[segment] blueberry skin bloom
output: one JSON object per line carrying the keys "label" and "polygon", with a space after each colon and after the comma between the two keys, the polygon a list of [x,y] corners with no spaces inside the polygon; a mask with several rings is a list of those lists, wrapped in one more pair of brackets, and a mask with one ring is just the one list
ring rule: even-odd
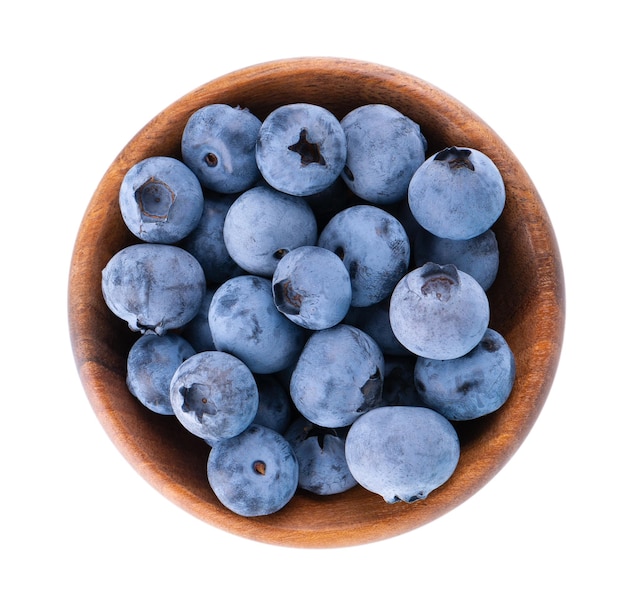
{"label": "blueberry skin bloom", "polygon": [[212,446],[207,463],[207,473],[209,484],[220,502],[231,511],[241,516],[249,517],[262,516],[277,512],[291,500],[297,490],[298,480],[298,466],[297,459],[291,447],[282,435],[264,426],[253,424],[238,436],[219,442]]}
{"label": "blueberry skin bloom", "polygon": [[223,234],[225,219],[228,211],[237,197],[230,195],[224,195],[206,191],[202,215],[198,224],[182,241],[179,246],[190,252],[196,258],[203,268],[208,283],[220,283],[232,277],[240,275],[244,272],[230,256],[226,247]]}
{"label": "blueberry skin bloom", "polygon": [[455,429],[447,419],[429,408],[405,406],[387,406],[374,409],[361,417],[351,426],[346,438],[345,450],[348,467],[358,483],[368,490],[381,496],[387,503],[404,502],[410,503],[425,499],[431,492],[445,483],[455,471],[460,455],[460,443]]}
{"label": "blueberry skin bloom", "polygon": [[123,178],[119,192],[119,205],[124,222],[130,231],[137,237],[145,242],[173,244],[188,235],[198,224],[202,213],[203,203],[202,188],[197,178],[189,168],[181,161],[171,157],[156,156],[144,159],[130,168]]}
{"label": "blueberry skin bloom", "polygon": [[482,152],[471,148],[449,147],[431,156],[416,170],[409,185],[408,200],[411,212],[420,225],[438,237],[453,239],[468,239],[483,233],[492,226],[501,214],[505,204],[505,187],[501,174],[492,160]]}
{"label": "blueberry skin bloom", "polygon": [[441,265],[451,264],[475,278],[486,292],[495,280],[499,267],[499,251],[497,239],[493,230],[489,229],[485,232],[467,240],[453,240],[446,238],[440,238],[419,227],[414,236],[414,260],[418,268],[428,262],[434,262]]}
{"label": "blueberry skin bloom", "polygon": [[408,356],[391,356],[389,355],[385,357],[385,375],[383,389],[383,405],[388,406],[425,406],[419,396],[415,385],[414,376],[416,358],[414,355]]}
{"label": "blueberry skin bloom", "polygon": [[434,360],[418,357],[414,369],[415,386],[422,404],[437,411],[450,420],[458,421],[475,419],[498,410],[507,400],[513,387],[516,369],[514,356],[504,337],[493,329],[488,329],[478,345],[467,354],[457,359],[443,360]]}
{"label": "blueberry skin bloom", "polygon": [[317,240],[317,224],[314,213],[304,199],[288,195],[265,186],[259,186],[251,189],[240,195],[227,212],[224,223],[223,234],[225,244],[228,252],[238,265],[249,273],[271,278],[279,261],[286,253],[295,248],[306,245],[314,245]]}
{"label": "blueberry skin bloom", "polygon": [[265,426],[281,434],[285,432],[291,422],[292,414],[291,398],[286,390],[276,376],[267,374],[258,374],[254,376],[257,383],[259,395],[259,406],[253,422],[260,425]]}
{"label": "blueberry skin bloom", "polygon": [[239,358],[255,373],[265,374],[274,373],[287,368],[295,362],[304,345],[307,333],[304,329],[287,319],[275,306],[272,295],[271,280],[253,275],[244,275],[227,280],[217,289],[210,304],[208,314],[209,324],[216,349],[231,353]]}
{"label": "blueberry skin bloom", "polygon": [[317,330],[329,328],[342,321],[349,309],[352,296],[351,284],[348,272],[340,258],[329,250],[315,246],[303,246],[290,251],[279,261],[272,279],[272,285],[274,301],[278,310],[294,323],[308,329]]}
{"label": "blueberry skin bloom", "polygon": [[127,322],[130,330],[145,333],[151,332],[160,335],[168,330],[182,327],[198,313],[206,290],[206,283],[202,268],[196,259],[189,253],[181,248],[172,245],[143,243],[129,246],[117,252],[109,261],[102,272],[102,291],[106,304],[115,315]]}
{"label": "blueberry skin bloom", "polygon": [[320,427],[300,416],[289,426],[284,435],[292,447],[297,458],[299,467],[299,487],[318,495],[329,495],[341,493],[357,485],[356,481],[349,470],[345,456],[345,429],[339,430]]}
{"label": "blueberry skin bloom", "polygon": [[263,122],[260,129],[256,149],[256,160],[263,177],[267,183],[282,192],[296,196],[306,196],[318,193],[331,186],[340,176],[346,162],[347,152],[346,138],[340,123],[332,113],[321,106],[304,103],[294,103],[279,107],[270,113]]}
{"label": "blueberry skin bloom", "polygon": [[170,385],[170,399],[173,410],[180,423],[190,432],[199,437],[216,441],[234,436],[242,432],[251,424],[258,409],[258,389],[253,375],[243,362],[229,354],[217,351],[203,351],[194,355],[182,363],[173,375]]}
{"label": "blueberry skin bloom", "polygon": [[147,408],[156,413],[164,415],[174,415],[170,399],[170,385],[172,377],[180,365],[186,360],[195,354],[195,350],[187,340],[174,332],[160,336],[153,334],[145,334],[139,337],[132,346],[127,357],[127,374],[126,381],[129,391]]}
{"label": "blueberry skin bloom", "polygon": [[441,266],[434,263],[427,264],[410,272],[399,281],[390,299],[390,321],[392,330],[400,343],[416,355],[439,360],[457,358],[464,355],[477,345],[485,333],[488,326],[490,315],[489,303],[485,292],[474,278],[450,265]]}
{"label": "blueberry skin bloom", "polygon": [[385,355],[414,356],[398,340],[392,330],[389,318],[389,298],[385,298],[383,301],[367,307],[351,307],[343,322],[355,326],[369,335],[375,340]]}
{"label": "blueberry skin bloom", "polygon": [[314,332],[309,338],[297,362],[290,381],[290,391],[293,402],[300,413],[310,421],[319,426],[334,428],[350,425],[361,415],[382,403],[382,392],[384,376],[384,359],[381,350],[371,337],[355,327],[343,323],[328,329]]}
{"label": "blueberry skin bloom", "polygon": [[187,323],[181,328],[181,334],[194,348],[196,352],[215,350],[213,339],[208,321],[208,310],[217,286],[211,286],[207,288],[198,313]]}
{"label": "blueberry skin bloom", "polygon": [[181,141],[182,161],[195,173],[203,187],[217,192],[231,194],[246,190],[254,185],[260,178],[260,173],[256,164],[256,142],[261,124],[260,120],[247,109],[223,104],[210,104],[193,113],[188,120],[184,129]]}
{"label": "blueberry skin bloom", "polygon": [[357,205],[348,208],[335,215],[320,233],[317,245],[333,252],[341,258],[350,275],[352,290],[351,306],[364,307],[374,305],[390,295],[398,281],[407,271],[410,259],[410,242],[402,224],[392,215],[375,206],[367,205]]}
{"label": "blueberry skin bloom", "polygon": [[425,141],[419,125],[392,107],[382,104],[369,104],[357,108],[347,114],[341,121],[347,143],[347,158],[342,177],[346,184],[356,195],[369,202],[377,204],[387,204],[396,202],[406,197],[410,181],[415,171],[425,160]]}

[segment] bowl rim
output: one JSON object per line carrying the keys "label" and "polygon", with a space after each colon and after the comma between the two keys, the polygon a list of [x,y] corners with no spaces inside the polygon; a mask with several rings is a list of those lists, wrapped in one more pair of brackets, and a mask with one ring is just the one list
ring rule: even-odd
{"label": "bowl rim", "polygon": [[[88,204],[78,231],[70,265],[68,288],[68,315],[71,344],[75,362],[85,392],[101,424],[118,449],[139,474],[171,501],[199,519],[228,532],[250,539],[278,545],[300,547],[341,547],[379,541],[417,528],[445,514],[475,494],[507,463],[528,435],[544,404],[555,377],[563,341],[565,321],[565,285],[557,240],[542,200],[523,167],[498,135],[479,117],[459,101],[442,90],[418,77],[388,66],[349,58],[319,57],[300,57],[275,60],[245,67],[214,79],[187,93],[155,116],[128,142],[108,168]],[[523,383],[532,391],[515,410],[514,421],[509,425],[497,423],[497,436],[467,448],[468,468],[422,502],[418,511],[414,505],[367,507],[372,513],[366,522],[355,522],[349,527],[328,523],[318,526],[294,521],[295,509],[256,519],[239,517],[218,506],[210,505],[169,473],[157,469],[146,449],[129,434],[126,416],[115,415],[107,385],[120,378],[119,369],[108,366],[100,348],[116,344],[99,341],[92,331],[107,318],[93,304],[94,286],[99,270],[89,266],[95,254],[102,246],[103,237],[92,232],[112,211],[113,203],[103,202],[103,194],[113,194],[125,172],[147,148],[139,144],[150,137],[148,151],[156,150],[172,113],[181,121],[202,104],[217,102],[216,97],[229,99],[245,88],[263,91],[269,78],[285,84],[296,78],[349,84],[362,81],[372,97],[376,97],[376,84],[384,85],[387,93],[408,95],[429,105],[442,104],[441,122],[455,127],[461,137],[475,138],[474,146],[491,156],[496,165],[514,169],[504,182],[520,201],[532,204],[533,217],[525,230],[542,260],[535,278],[538,287],[535,304],[542,321],[531,327],[537,336],[527,353],[534,363]],[[308,508],[321,499],[305,498],[299,509]],[[171,143],[165,151],[175,149]]]}

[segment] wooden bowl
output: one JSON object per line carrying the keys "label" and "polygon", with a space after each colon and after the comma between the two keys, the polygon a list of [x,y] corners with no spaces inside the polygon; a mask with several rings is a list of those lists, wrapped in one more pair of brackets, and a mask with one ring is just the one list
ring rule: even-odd
{"label": "wooden bowl", "polygon": [[[127,459],[146,480],[177,505],[211,525],[243,537],[272,544],[297,547],[340,547],[382,540],[416,528],[439,517],[471,497],[497,473],[519,447],[533,425],[547,397],[558,364],[564,329],[564,283],[557,241],[542,201],[523,167],[498,136],[481,119],[449,95],[418,78],[384,66],[347,59],[301,58],[260,64],[217,78],[184,96],[152,119],[122,150],[103,177],[89,204],[77,235],[69,279],[69,325],[76,364],[90,403],[109,436]],[[149,156],[164,155],[180,157],[180,141],[185,122],[194,111],[210,102],[246,106],[261,119],[277,106],[294,102],[322,104],[340,118],[355,107],[369,103],[386,103],[418,122],[429,142],[429,153],[453,145],[474,147],[486,153],[501,170],[507,194],[506,208],[495,226],[502,260],[498,277],[489,292],[492,316],[490,326],[505,336],[517,360],[516,384],[507,403],[496,413],[474,421],[457,425],[462,445],[461,459],[452,478],[420,503],[387,505],[380,497],[358,487],[339,495],[323,497],[299,491],[285,508],[271,516],[243,518],[221,506],[207,483],[206,462],[210,447],[180,427],[174,418],[150,413],[129,394],[125,382],[126,355],[136,336],[107,309],[101,294],[101,270],[119,249],[135,241],[123,223],[118,207],[118,191],[123,176],[134,163]]]}

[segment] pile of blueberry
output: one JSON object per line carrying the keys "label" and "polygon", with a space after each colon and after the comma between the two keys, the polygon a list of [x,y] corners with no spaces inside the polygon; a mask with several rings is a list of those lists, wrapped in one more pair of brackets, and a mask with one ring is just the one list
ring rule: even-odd
{"label": "pile of blueberry", "polygon": [[139,334],[126,359],[128,390],[151,411],[176,417],[184,428],[208,443],[207,480],[220,502],[243,517],[265,515],[280,510],[300,488],[316,495],[338,494],[358,484],[390,503],[421,500],[452,477],[461,453],[455,422],[475,419],[500,409],[510,395],[515,377],[515,359],[504,337],[489,327],[490,309],[486,292],[495,279],[500,259],[493,226],[504,208],[505,190],[501,175],[491,159],[474,148],[452,146],[430,155],[420,125],[388,105],[368,104],[355,109],[340,120],[322,106],[299,103],[278,107],[262,121],[245,108],[214,103],[198,110],[188,119],[181,141],[181,159],[156,155],[136,163],[125,175],[118,194],[122,217],[138,241],[116,253],[102,271],[102,292],[109,309]]}

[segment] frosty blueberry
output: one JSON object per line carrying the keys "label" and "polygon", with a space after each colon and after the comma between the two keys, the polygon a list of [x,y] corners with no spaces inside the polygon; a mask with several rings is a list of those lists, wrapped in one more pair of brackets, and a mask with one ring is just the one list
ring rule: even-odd
{"label": "frosty blueberry", "polygon": [[215,350],[215,346],[208,321],[208,311],[216,288],[216,286],[207,287],[204,298],[196,315],[187,323],[181,328],[181,334],[194,348],[198,352],[211,350]]}
{"label": "frosty blueberry", "polygon": [[412,355],[410,356],[397,356],[385,355],[385,373],[383,387],[383,405],[396,406],[424,406],[415,385],[415,369],[416,357]]}
{"label": "frosty blueberry", "polygon": [[357,108],[348,113],[341,121],[347,143],[347,161],[342,176],[348,187],[358,196],[371,203],[383,204],[396,202],[406,197],[409,184],[414,172],[425,160],[425,141],[419,125],[392,107],[382,104],[368,104]]}
{"label": "frosty blueberry", "polygon": [[505,189],[502,177],[494,162],[483,153],[475,149],[462,147],[451,147],[440,151],[427,159],[415,172],[409,185],[408,194],[410,210],[420,225],[439,237],[453,239],[468,239],[483,233],[493,225],[503,211],[505,200]]}
{"label": "frosty blueberry", "polygon": [[399,281],[390,299],[390,323],[395,336],[407,349],[417,355],[439,360],[456,358],[469,352],[482,338],[488,326],[490,314],[488,299],[483,289],[474,278],[450,265],[441,266],[434,263],[428,263],[423,266],[410,272]]}
{"label": "frosty blueberry", "polygon": [[283,434],[291,422],[292,412],[291,399],[288,393],[276,376],[267,374],[257,374],[255,377],[259,394],[259,404],[257,412],[253,422],[260,425],[265,426],[279,433]]}
{"label": "frosty blueberry", "polygon": [[298,360],[291,377],[290,388],[291,395],[297,409],[309,420],[318,425],[332,428],[346,426],[352,423],[362,414],[381,404],[384,375],[384,359],[379,347],[371,337],[355,327],[343,324],[331,328],[315,332],[309,338]]}
{"label": "frosty blueberry", "polygon": [[196,176],[184,163],[172,157],[156,156],[144,159],[132,166],[124,176],[119,191],[119,202],[121,214],[126,225],[133,234],[145,242],[172,244],[182,239],[196,227],[202,214],[203,200],[202,188]]}
{"label": "frosty blueberry", "polygon": [[197,226],[187,235],[179,245],[193,255],[201,265],[204,271],[207,282],[212,283],[220,283],[230,278],[245,273],[230,256],[226,247],[223,233],[226,214],[237,197],[230,195],[224,195],[212,192],[206,192],[202,214]]}
{"label": "frosty blueberry", "polygon": [[317,330],[331,327],[339,323],[345,316],[350,306],[352,295],[350,277],[341,259],[329,250],[315,246],[302,246],[287,253],[278,263],[272,279],[273,296],[277,309],[293,322],[305,328]]}
{"label": "frosty blueberry", "polygon": [[495,233],[490,229],[472,238],[465,240],[453,240],[436,236],[421,228],[415,232],[414,242],[414,260],[418,268],[428,262],[434,262],[441,265],[451,264],[475,278],[484,290],[488,289],[493,283],[497,275],[499,264],[499,250]]}
{"label": "frosty blueberry", "polygon": [[410,244],[404,228],[397,219],[390,214],[377,207],[368,205],[357,205],[348,208],[335,215],[321,231],[318,241],[318,246],[328,249],[339,256],[348,270],[351,279],[352,293],[351,305],[358,307],[370,306],[381,301],[391,293],[397,282],[404,274],[408,268],[410,256]]}
{"label": "frosty blueberry", "polygon": [[300,246],[314,245],[317,239],[317,224],[314,213],[304,199],[288,195],[265,186],[259,186],[245,192],[233,203],[225,217],[223,232],[224,241],[228,252],[238,265],[250,273],[267,277],[271,277],[280,259],[289,251]]}
{"label": "frosty blueberry", "polygon": [[435,411],[428,408],[404,406],[388,406],[374,409],[360,417],[351,427],[346,438],[345,450],[348,466],[356,481],[370,491],[383,497],[388,504],[401,501],[410,503],[425,499],[431,492],[445,483],[455,471],[460,455],[460,445],[457,433],[449,421]]}
{"label": "frosty blueberry", "polygon": [[292,322],[279,312],[273,301],[271,283],[269,279],[252,275],[244,275],[227,280],[217,289],[210,304],[208,317],[211,332],[216,349],[231,353],[245,362],[254,373],[268,374],[280,371],[294,363],[303,347],[306,337],[304,329]]}
{"label": "frosty blueberry", "polygon": [[385,355],[413,355],[398,340],[392,330],[389,317],[389,299],[387,296],[383,301],[367,307],[351,307],[344,320],[343,323],[353,325],[371,336],[379,346]]}
{"label": "frosty blueberry", "polygon": [[213,191],[231,194],[246,190],[254,185],[261,176],[256,163],[256,141],[261,124],[260,120],[247,109],[221,104],[210,104],[198,110],[190,116],[183,131],[181,146],[183,160],[196,175],[203,186]]}
{"label": "frosty blueberry", "polygon": [[250,517],[261,516],[275,513],[286,505],[296,492],[298,481],[298,463],[292,448],[282,435],[264,426],[254,424],[235,437],[219,442],[212,447],[207,463],[207,474],[209,483],[219,501],[230,510],[242,516]]}
{"label": "frosty blueberry", "polygon": [[245,430],[251,423],[258,409],[258,389],[253,375],[243,362],[229,354],[217,351],[204,351],[194,355],[182,363],[173,375],[170,385],[170,399],[174,413],[182,425],[193,434],[199,437],[219,440],[235,436]]}
{"label": "frosty blueberry", "polygon": [[294,103],[279,107],[270,113],[261,125],[256,150],[257,164],[265,180],[276,189],[282,192],[297,196],[306,196],[321,192],[333,184],[340,175],[346,160],[346,141],[344,133],[339,122],[331,112],[321,106],[304,103]]}
{"label": "frosty blueberry", "polygon": [[510,395],[515,377],[515,362],[513,353],[502,335],[492,329],[488,329],[476,347],[460,358],[447,360],[434,360],[418,357],[414,369],[415,386],[421,403],[437,411],[452,421],[471,420],[494,412],[504,404]]}
{"label": "frosty blueberry", "polygon": [[298,487],[319,495],[329,495],[343,492],[358,484],[348,468],[345,456],[345,443],[346,429],[333,429],[320,427],[300,416],[289,426],[284,436],[292,447],[297,458],[299,467]]}
{"label": "frosty blueberry", "polygon": [[206,288],[206,284],[202,268],[196,259],[188,252],[176,246],[163,244],[151,244],[143,243],[129,246],[116,253],[109,261],[102,272],[102,289],[105,302],[114,314],[127,322],[131,330],[143,333],[152,332],[160,335],[171,329],[182,327],[196,315],[202,303]]}
{"label": "frosty blueberry", "polygon": [[195,350],[188,341],[179,335],[171,333],[160,336],[148,333],[139,337],[132,346],[127,357],[127,373],[126,382],[129,390],[142,404],[155,413],[166,415],[174,415],[170,399],[170,382],[178,367],[186,360],[195,354]]}

